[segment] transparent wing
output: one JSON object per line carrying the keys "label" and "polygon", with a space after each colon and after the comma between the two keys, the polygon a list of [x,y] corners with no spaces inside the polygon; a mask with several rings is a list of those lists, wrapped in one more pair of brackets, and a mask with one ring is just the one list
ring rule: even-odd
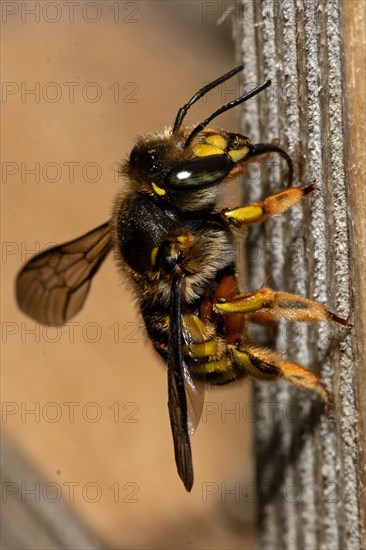
{"label": "transparent wing", "polygon": [[25,313],[40,323],[47,324],[54,323],[60,326],[71,319],[83,306],[89,290],[92,278],[111,249],[111,229],[108,222],[74,240],[52,248],[32,258],[19,272],[16,283],[16,296],[19,307]]}
{"label": "transparent wing", "polygon": [[188,422],[188,427],[189,435],[193,435],[200,421],[203,409],[205,390],[205,385],[204,381],[193,380],[185,361],[183,365],[184,375],[184,383],[187,402]]}
{"label": "transparent wing", "polygon": [[[189,435],[193,435],[200,421],[204,402],[205,390],[205,379],[201,376],[200,380],[194,379],[185,361],[183,361],[184,383],[187,402],[188,426]],[[182,333],[184,342],[189,346],[191,339],[190,334],[183,317],[182,318]],[[191,318],[191,322],[194,322],[194,318]]]}
{"label": "transparent wing", "polygon": [[199,421],[202,409],[203,394],[198,388],[190,373],[183,355],[183,339],[184,331],[181,312],[181,297],[183,278],[182,273],[177,270],[172,280],[170,323],[168,371],[168,404],[174,447],[176,464],[179,475],[188,491],[192,489],[194,479],[190,437]]}

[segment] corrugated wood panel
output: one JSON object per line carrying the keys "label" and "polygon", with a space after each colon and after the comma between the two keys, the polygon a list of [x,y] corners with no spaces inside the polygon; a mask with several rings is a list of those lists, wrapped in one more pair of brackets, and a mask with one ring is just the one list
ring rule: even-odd
{"label": "corrugated wood panel", "polygon": [[[364,152],[362,132],[364,125],[364,62],[364,3],[336,0],[264,0],[260,2],[242,2],[241,32],[238,47],[245,66],[245,86],[270,78],[273,83],[271,92],[263,97],[258,109],[254,104],[246,109],[243,122],[246,134],[262,141],[277,139],[292,156],[296,167],[295,186],[315,182],[318,189],[289,213],[250,232],[248,263],[250,288],[258,288],[269,274],[272,287],[314,298],[345,318],[350,315],[356,331],[324,323],[313,325],[280,324],[276,333],[262,338],[296,361],[320,373],[324,381],[332,387],[335,395],[334,413],[328,418],[322,411],[318,401],[308,394],[282,384],[257,386],[256,393],[259,406],[272,406],[273,414],[257,424],[257,477],[259,489],[259,526],[262,548],[359,548],[361,543],[360,515],[364,505],[364,405],[359,397],[364,394],[365,377],[361,372],[365,363],[364,301],[365,229]],[[260,194],[267,195],[280,188],[285,176],[276,160],[264,164],[261,182],[249,178],[247,200],[257,200]]]}

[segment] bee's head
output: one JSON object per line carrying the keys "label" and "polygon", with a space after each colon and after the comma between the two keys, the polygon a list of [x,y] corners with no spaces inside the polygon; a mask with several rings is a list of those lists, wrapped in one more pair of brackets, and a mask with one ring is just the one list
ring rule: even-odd
{"label": "bee's head", "polygon": [[169,203],[183,211],[196,211],[211,207],[215,204],[218,192],[218,186],[227,178],[237,172],[244,162],[258,155],[274,151],[279,153],[286,158],[291,172],[291,160],[285,152],[273,145],[251,143],[248,138],[236,133],[213,130],[206,128],[210,121],[220,114],[249,99],[270,85],[270,81],[267,81],[253,90],[226,104],[201,123],[191,128],[182,128],[182,122],[190,106],[212,89],[242,70],[240,66],[199,90],[186,105],[179,110],[173,127],[146,137],[139,138],[123,168],[124,172],[133,183],[158,200]]}

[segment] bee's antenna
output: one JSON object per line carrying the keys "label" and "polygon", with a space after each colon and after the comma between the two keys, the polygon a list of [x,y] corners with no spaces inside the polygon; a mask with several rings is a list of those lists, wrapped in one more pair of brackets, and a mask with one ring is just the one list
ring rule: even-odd
{"label": "bee's antenna", "polygon": [[188,110],[193,104],[205,95],[211,90],[232,77],[241,71],[244,67],[242,64],[212,82],[203,87],[194,94],[187,104],[186,104],[178,111],[172,131],[173,135],[177,133]]}
{"label": "bee's antenna", "polygon": [[250,99],[271,85],[271,81],[267,80],[249,92],[224,105],[207,118],[207,119],[195,127],[185,142],[184,147],[188,147],[192,140],[202,129],[206,127],[208,123],[219,115],[246,101]]}

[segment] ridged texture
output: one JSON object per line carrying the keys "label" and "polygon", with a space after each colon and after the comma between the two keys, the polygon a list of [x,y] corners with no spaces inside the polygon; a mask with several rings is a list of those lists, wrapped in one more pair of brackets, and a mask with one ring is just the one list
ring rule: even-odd
{"label": "ridged texture", "polygon": [[[269,141],[276,138],[292,157],[295,165],[295,187],[315,182],[318,189],[289,213],[267,222],[251,231],[248,240],[248,283],[250,289],[258,288],[268,274],[270,287],[314,298],[345,319],[349,314],[349,252],[344,149],[342,61],[340,0],[264,0],[243,3],[243,18],[238,22],[237,43],[244,66],[244,86],[256,84],[270,77],[273,87],[257,101],[243,107],[243,133],[259,141]],[[303,324],[280,325],[277,338],[272,343],[278,351],[288,350],[290,358],[321,374],[323,379],[334,390],[336,410],[334,417],[326,418],[311,395],[282,384],[256,385],[256,398],[264,411],[270,402],[275,414],[256,423],[257,475],[259,490],[259,547],[264,549],[287,548],[321,549],[360,548],[359,483],[357,468],[357,418],[354,386],[355,366],[349,330],[325,323],[310,326]],[[261,181],[248,177],[246,201],[253,201],[280,189],[285,182],[285,170],[281,171],[276,158],[261,173]]]}

